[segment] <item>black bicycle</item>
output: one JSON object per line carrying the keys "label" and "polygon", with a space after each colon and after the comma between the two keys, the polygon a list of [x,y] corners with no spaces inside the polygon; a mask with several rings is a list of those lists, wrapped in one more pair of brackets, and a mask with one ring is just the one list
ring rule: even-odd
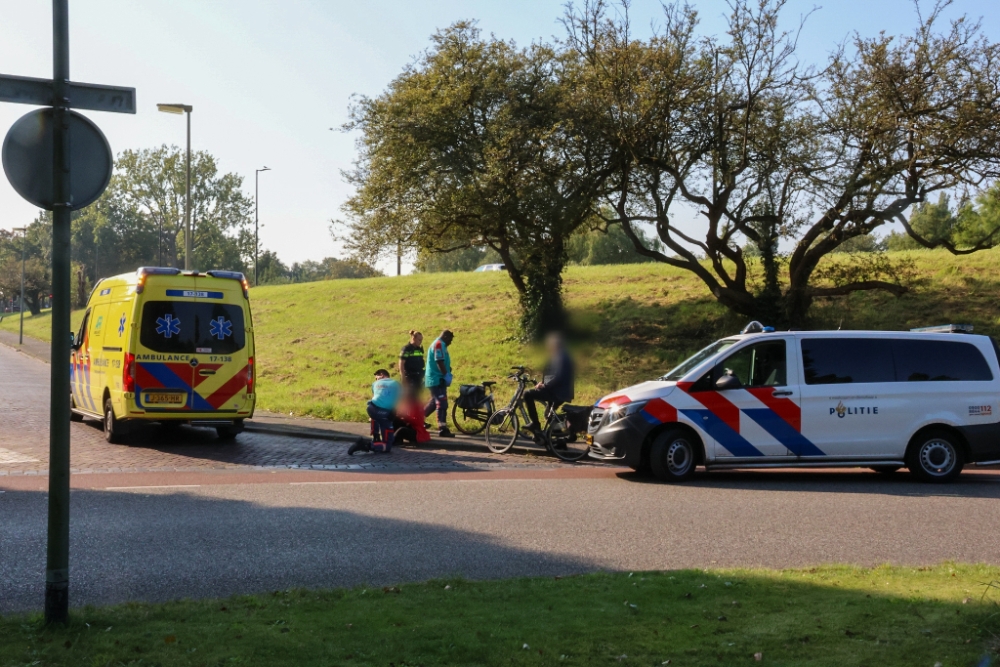
{"label": "black bicycle", "polygon": [[[517,382],[517,388],[509,404],[493,413],[485,425],[486,446],[494,453],[505,453],[511,449],[519,436],[544,445],[548,451],[561,460],[571,462],[578,461],[588,454],[588,445],[578,437],[575,422],[579,422],[584,413],[571,415],[558,410],[560,404],[547,402],[545,407],[544,424],[537,434],[529,432],[523,425],[531,421],[524,403],[523,395],[529,385],[534,385],[535,381],[529,377],[523,366],[511,367],[515,372],[507,378]],[[575,408],[575,409],[590,412],[587,408]]]}
{"label": "black bicycle", "polygon": [[485,429],[488,421],[496,409],[493,391],[494,381],[485,381],[478,385],[461,385],[459,389],[459,397],[455,400],[452,410],[452,420],[455,427],[459,432],[468,435],[477,435]]}

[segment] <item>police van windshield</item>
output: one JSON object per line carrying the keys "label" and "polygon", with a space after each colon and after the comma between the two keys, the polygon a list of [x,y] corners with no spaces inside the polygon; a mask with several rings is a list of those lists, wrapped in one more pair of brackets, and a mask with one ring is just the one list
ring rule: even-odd
{"label": "police van windshield", "polygon": [[204,302],[153,301],[144,303],[140,328],[140,342],[144,347],[157,352],[176,354],[231,354],[244,348],[246,342],[243,310],[238,305]]}
{"label": "police van windshield", "polygon": [[681,379],[693,369],[706,360],[722,352],[736,344],[739,341],[730,339],[723,339],[712,344],[698,352],[658,379],[668,381],[676,381]]}

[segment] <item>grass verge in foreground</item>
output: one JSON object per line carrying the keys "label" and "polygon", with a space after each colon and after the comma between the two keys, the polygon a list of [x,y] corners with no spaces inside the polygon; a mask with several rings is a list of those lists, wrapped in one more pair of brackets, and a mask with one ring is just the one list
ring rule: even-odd
{"label": "grass verge in foreground", "polygon": [[649,573],[623,573],[481,582],[454,580],[391,587],[325,591],[287,591],[210,601],[180,601],[157,605],[139,603],[74,611],[69,628],[45,629],[37,616],[0,618],[0,665],[386,665],[697,665],[942,665],[946,667],[995,663],[1000,610],[983,585],[998,578],[997,567],[946,564],[928,568],[826,566],[807,570],[695,570]]}

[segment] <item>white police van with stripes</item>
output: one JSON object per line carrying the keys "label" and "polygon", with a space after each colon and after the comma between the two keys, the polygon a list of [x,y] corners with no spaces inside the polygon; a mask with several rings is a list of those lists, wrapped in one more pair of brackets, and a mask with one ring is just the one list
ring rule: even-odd
{"label": "white police van with stripes", "polygon": [[906,466],[917,478],[935,483],[954,480],[966,464],[1000,464],[1000,349],[991,337],[971,334],[971,325],[951,325],[901,332],[823,331],[777,332],[754,321],[739,335],[713,342],[659,379],[630,387],[600,399],[591,414],[588,436],[591,458],[621,461],[636,470],[647,469],[663,481],[680,481],[690,477],[699,464],[707,469],[785,467],[865,467],[888,474]]}

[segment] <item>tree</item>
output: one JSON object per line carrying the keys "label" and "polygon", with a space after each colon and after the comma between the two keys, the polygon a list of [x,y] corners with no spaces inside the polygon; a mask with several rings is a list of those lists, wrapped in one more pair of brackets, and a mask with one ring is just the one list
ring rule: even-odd
{"label": "tree", "polygon": [[[618,162],[606,199],[640,254],[693,272],[706,284],[716,299],[736,313],[777,323],[801,325],[814,298],[874,289],[903,294],[893,263],[861,261],[834,272],[816,271],[825,258],[842,244],[897,220],[920,245],[962,254],[990,246],[999,227],[985,228],[962,249],[949,239],[927,239],[909,224],[905,212],[938,193],[978,186],[1000,175],[1000,48],[984,39],[978,26],[961,19],[938,31],[946,1],[937,3],[911,36],[855,37],[817,71],[796,60],[797,33],[778,29],[784,0],[731,0],[727,38],[697,38],[697,16],[689,7],[667,6],[662,31],[645,42],[630,34],[627,7],[611,18],[606,2],[594,0],[567,15],[568,44],[585,67],[589,100],[605,113],[585,132],[614,146]],[[746,239],[759,250],[764,278],[756,290],[741,243]],[[664,250],[647,247],[634,232],[638,223],[652,223]],[[701,223],[697,233],[678,221],[692,218]],[[778,251],[782,238],[792,247],[785,257]]]}
{"label": "tree", "polygon": [[472,271],[480,265],[494,263],[502,263],[500,256],[491,248],[470,246],[449,252],[433,252],[425,250],[418,252],[415,263],[415,271],[428,273],[441,272],[463,272]]}
{"label": "tree", "polygon": [[[611,225],[606,227],[598,226],[592,229],[581,230],[571,236],[567,245],[567,255],[570,262],[579,265],[601,265],[643,263],[651,260],[636,251],[631,239],[620,225]],[[644,247],[656,247],[655,240],[650,238],[640,229],[635,229],[636,233]]]}
{"label": "tree", "polygon": [[344,206],[349,249],[363,258],[373,258],[402,239],[407,246],[433,252],[488,247],[499,255],[518,293],[522,310],[521,328],[530,339],[563,323],[561,280],[568,238],[590,215],[609,166],[602,142],[587,140],[575,130],[590,107],[580,102],[588,93],[573,81],[573,68],[552,47],[536,44],[523,50],[508,42],[484,38],[470,23],[458,23],[434,35],[431,48],[397,77],[380,97],[359,99],[345,128],[360,131],[358,160],[347,178],[358,189]]}
{"label": "tree", "polygon": [[261,285],[270,284],[279,284],[291,282],[290,272],[288,268],[278,257],[274,251],[265,251],[259,254],[257,272]]}
{"label": "tree", "polygon": [[[130,237],[120,234],[126,246],[133,248],[138,239],[148,242],[149,234],[153,236],[153,247],[144,246],[147,258],[158,264],[161,253],[164,266],[183,266],[185,185],[185,158],[180,148],[164,146],[155,149],[127,150],[118,155],[110,187],[88,214],[98,219],[91,223],[94,228],[107,228],[109,233],[128,231]],[[215,157],[205,152],[194,152],[191,166],[193,249],[196,261],[204,268],[245,270],[247,262],[253,255],[253,236],[251,232],[253,201],[242,192],[242,177],[234,173],[220,174]]]}

